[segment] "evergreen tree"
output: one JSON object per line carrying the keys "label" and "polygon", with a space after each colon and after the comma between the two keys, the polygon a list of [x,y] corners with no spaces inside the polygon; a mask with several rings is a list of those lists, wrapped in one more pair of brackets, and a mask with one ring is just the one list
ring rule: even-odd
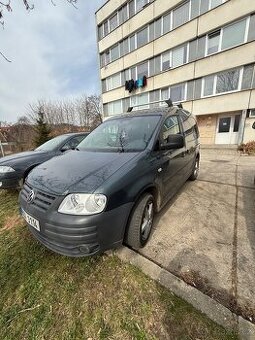
{"label": "evergreen tree", "polygon": [[51,129],[47,123],[45,122],[44,113],[42,107],[40,107],[37,114],[37,118],[35,119],[36,123],[35,128],[36,136],[35,134],[34,142],[37,147],[46,142],[50,139]]}

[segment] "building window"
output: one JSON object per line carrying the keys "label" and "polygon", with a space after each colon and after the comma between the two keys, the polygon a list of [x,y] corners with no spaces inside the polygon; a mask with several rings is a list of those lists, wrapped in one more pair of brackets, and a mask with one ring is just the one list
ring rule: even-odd
{"label": "building window", "polygon": [[209,0],[201,0],[200,9],[200,13],[201,15],[205,13],[209,10]]}
{"label": "building window", "polygon": [[110,31],[114,30],[118,25],[118,17],[117,12],[114,16],[109,19],[110,29]]}
{"label": "building window", "polygon": [[161,58],[162,57],[158,56],[154,58],[154,70],[155,74],[159,74],[161,70]]}
{"label": "building window", "polygon": [[135,15],[135,5],[134,0],[131,0],[129,3],[129,18],[130,18]]}
{"label": "building window", "polygon": [[254,65],[248,65],[244,67],[243,74],[242,84],[241,89],[250,89],[252,85],[252,82],[254,70]]}
{"label": "building window", "polygon": [[128,5],[127,4],[123,6],[122,10],[123,22],[127,21],[128,19]]}
{"label": "building window", "polygon": [[248,35],[248,41],[250,41],[255,40],[255,14],[251,16],[250,19],[250,25]]}
{"label": "building window", "polygon": [[123,8],[121,8],[118,12],[118,17],[119,25],[120,25],[124,22],[123,17]]}
{"label": "building window", "polygon": [[185,99],[185,84],[178,84],[180,85],[171,86],[170,91],[170,97],[173,102],[177,102],[182,101]]}
{"label": "building window", "polygon": [[219,128],[218,132],[221,133],[229,132],[230,130],[231,121],[231,117],[223,117],[225,118],[220,118],[219,121]]}
{"label": "building window", "polygon": [[150,25],[149,23],[149,41],[153,41],[154,39],[154,23],[153,21]]}
{"label": "building window", "polygon": [[189,61],[191,62],[196,60],[197,56],[197,39],[192,41],[189,44]]}
{"label": "building window", "polygon": [[198,78],[200,79],[196,79],[195,82],[194,98],[195,99],[199,99],[201,98],[202,82],[202,78]]}
{"label": "building window", "polygon": [[214,76],[209,76],[204,78],[204,84],[203,95],[206,96],[212,95],[214,91],[214,82],[215,76],[213,75]]}
{"label": "building window", "polygon": [[121,86],[121,80],[120,73],[118,73],[112,76],[107,79],[107,91],[111,90],[120,86]]}
{"label": "building window", "polygon": [[217,82],[216,89],[216,93],[222,93],[227,92],[234,91],[238,89],[239,79],[240,70],[238,69],[234,70],[233,70],[221,73],[217,75]]}
{"label": "building window", "polygon": [[100,41],[103,37],[103,25],[99,25],[101,26],[98,26],[98,38]]}
{"label": "building window", "polygon": [[100,63],[101,67],[104,67],[105,65],[105,54],[104,53],[100,55]]}
{"label": "building window", "polygon": [[136,49],[136,38],[135,34],[131,36],[130,39],[130,52],[131,52]]}
{"label": "building window", "polygon": [[112,48],[111,49],[111,61],[113,61],[119,58],[120,54],[119,53],[119,46],[118,44]]}
{"label": "building window", "polygon": [[187,84],[187,94],[186,99],[188,100],[192,100],[194,97],[194,88],[195,82],[193,79],[192,81],[188,81]]}
{"label": "building window", "polygon": [[170,67],[170,52],[168,52],[170,51],[166,52],[163,54],[162,55],[162,71],[168,70]]}
{"label": "building window", "polygon": [[130,99],[129,97],[127,98],[122,99],[122,110],[123,112],[127,112],[129,107],[130,107]]}
{"label": "building window", "polygon": [[250,117],[255,117],[255,109],[250,109],[249,116]]}
{"label": "building window", "polygon": [[[155,90],[150,92],[149,93],[149,103],[160,101],[160,90]],[[151,104],[150,107],[156,107],[159,105],[157,104]]]}
{"label": "building window", "polygon": [[146,0],[136,0],[136,13],[137,13],[142,10],[145,5],[147,2]]}
{"label": "building window", "polygon": [[123,39],[123,55],[125,55],[129,53],[129,42],[127,37],[124,41]]}
{"label": "building window", "polygon": [[219,30],[217,31],[212,33],[208,35],[208,40],[207,54],[209,55],[213,53],[218,52],[219,48],[220,34],[221,31]]}
{"label": "building window", "polygon": [[107,91],[106,80],[107,79],[103,79],[102,82],[102,92],[106,92]]}
{"label": "building window", "polygon": [[154,24],[154,39],[155,39],[159,38],[162,34],[162,18],[161,18],[157,20],[156,20]]}
{"label": "building window", "polygon": [[110,102],[107,104],[107,112],[109,116],[121,114],[122,112],[122,101],[120,100],[116,100],[118,101]]}
{"label": "building window", "polygon": [[148,76],[148,62],[146,62],[137,66],[137,79],[143,78],[143,76],[149,77]]}
{"label": "building window", "polygon": [[240,121],[241,115],[237,115],[235,116],[234,125],[233,132],[238,132],[239,130]]}
{"label": "building window", "polygon": [[104,36],[106,36],[109,32],[108,19],[104,24]]}
{"label": "building window", "polygon": [[107,50],[105,53],[105,63],[104,64],[106,65],[110,63],[110,50]]}
{"label": "building window", "polygon": [[187,3],[186,3],[179,7],[174,10],[173,11],[173,28],[175,28],[185,23],[189,20],[189,8],[190,6],[188,1]]}
{"label": "building window", "polygon": [[123,55],[123,42],[122,40],[119,44],[119,52],[121,58]]}
{"label": "building window", "polygon": [[195,17],[199,16],[200,8],[200,0],[191,0],[191,19],[195,18]]}
{"label": "building window", "polygon": [[137,33],[137,48],[138,48],[148,43],[148,27],[146,27],[146,28]]}
{"label": "building window", "polygon": [[187,54],[187,50],[186,46],[182,46],[178,48],[172,50],[172,67],[177,67],[186,63]]}
{"label": "building window", "polygon": [[246,22],[247,20],[245,19],[241,21],[233,24],[224,28],[223,29],[222,48],[223,49],[229,48],[239,44],[243,43],[245,38]]}
{"label": "building window", "polygon": [[136,67],[132,67],[130,72],[131,76],[131,79],[136,80],[137,77],[136,72]]}
{"label": "building window", "polygon": [[[148,104],[149,100],[148,97],[149,93],[144,93],[137,96],[138,97],[137,99],[138,105],[141,105]],[[143,106],[140,106],[140,109],[145,109],[150,107],[147,105]]]}
{"label": "building window", "polygon": [[170,96],[169,95],[169,88],[163,88],[165,89],[161,89],[161,100],[168,100]]}
{"label": "building window", "polygon": [[197,59],[203,58],[205,56],[206,44],[206,36],[205,36],[198,38],[197,49]]}
{"label": "building window", "polygon": [[210,0],[210,9],[212,9],[222,4],[222,0]]}
{"label": "building window", "polygon": [[163,18],[163,34],[168,33],[170,31],[171,27],[171,15],[170,13],[166,15]]}

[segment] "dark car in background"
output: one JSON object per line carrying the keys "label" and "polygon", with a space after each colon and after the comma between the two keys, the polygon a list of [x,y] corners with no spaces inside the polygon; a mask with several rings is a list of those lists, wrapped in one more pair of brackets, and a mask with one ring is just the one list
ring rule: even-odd
{"label": "dark car in background", "polygon": [[77,151],[71,151],[61,157],[55,158],[39,166],[29,174],[19,197],[22,214],[35,238],[52,250],[61,254],[71,256],[88,256],[119,246],[124,242],[136,249],[144,246],[148,240],[152,229],[154,214],[160,210],[188,179],[195,180],[198,176],[200,160],[200,150],[198,129],[195,117],[181,108],[173,107],[138,111],[108,119],[98,127],[84,140],[79,145]]}
{"label": "dark car in background", "polygon": [[50,140],[32,151],[23,152],[0,158],[0,189],[4,189],[17,188],[22,186],[24,181],[28,174],[33,168],[42,163],[56,156],[60,155],[64,152],[68,150],[75,149],[77,146],[89,133],[70,133],[58,136]]}

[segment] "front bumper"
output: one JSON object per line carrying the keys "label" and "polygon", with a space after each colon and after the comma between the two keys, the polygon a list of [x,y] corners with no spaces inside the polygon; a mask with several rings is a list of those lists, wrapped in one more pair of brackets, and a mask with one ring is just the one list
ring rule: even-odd
{"label": "front bumper", "polygon": [[15,172],[3,174],[0,174],[0,189],[11,189],[18,188],[19,186],[19,182],[22,178],[22,174],[18,172],[15,171]]}
{"label": "front bumper", "polygon": [[[27,193],[32,189],[26,183],[19,197],[21,209],[39,221],[40,225],[40,231],[38,231],[31,226],[29,228],[34,237],[49,249],[62,255],[77,257],[88,256],[94,255],[109,249],[117,247],[122,244],[128,217],[132,207],[132,203],[128,203],[110,211],[107,211],[97,215],[89,216],[79,216],[60,214],[57,210],[64,197],[62,196],[56,196],[46,193],[35,191],[39,199],[30,204],[26,200]],[[48,206],[41,201],[52,201]]]}

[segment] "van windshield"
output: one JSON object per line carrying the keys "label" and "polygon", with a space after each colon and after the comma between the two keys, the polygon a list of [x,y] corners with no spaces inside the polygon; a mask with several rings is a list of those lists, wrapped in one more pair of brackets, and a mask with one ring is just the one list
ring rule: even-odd
{"label": "van windshield", "polygon": [[91,150],[125,152],[135,152],[145,150],[160,119],[160,116],[156,115],[154,116],[144,116],[120,118],[112,120],[106,121],[89,134],[90,135],[79,144],[77,148],[80,150]]}

